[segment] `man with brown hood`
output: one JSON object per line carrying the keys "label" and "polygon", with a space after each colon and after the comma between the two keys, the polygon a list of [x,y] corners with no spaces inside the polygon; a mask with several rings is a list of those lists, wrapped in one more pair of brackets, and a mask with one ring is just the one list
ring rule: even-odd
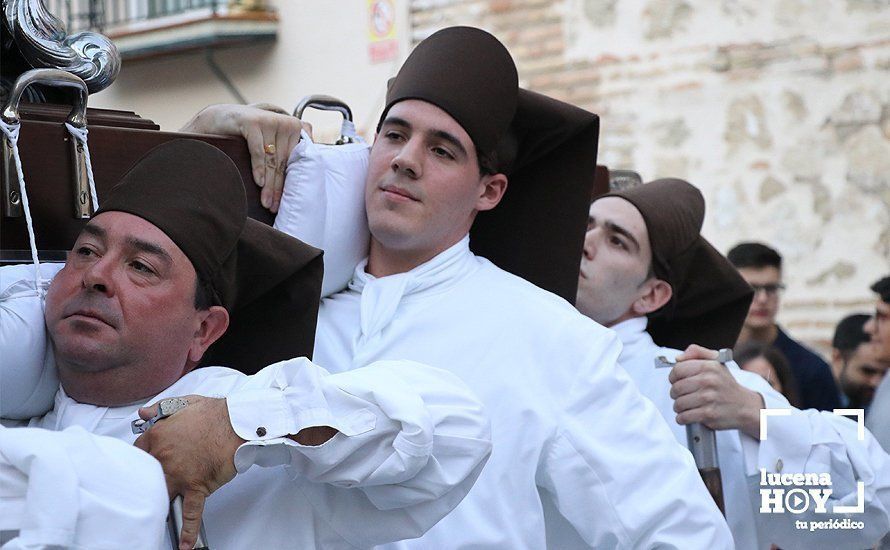
{"label": "man with brown hood", "polygon": [[[499,40],[479,29],[452,27],[433,34],[415,48],[390,86],[374,143],[353,189],[364,192],[364,209],[353,212],[329,203],[320,215],[341,216],[325,225],[350,235],[348,223],[364,223],[370,230],[370,246],[365,259],[354,269],[347,288],[322,301],[314,356],[323,363],[357,365],[370,360],[403,357],[451,370],[477,392],[492,414],[493,446],[492,458],[467,498],[421,539],[392,544],[393,548],[544,548],[547,530],[569,528],[588,548],[732,548],[729,530],[704,488],[688,454],[673,439],[663,419],[616,364],[620,346],[612,333],[577,313],[567,300],[574,299],[587,203],[596,162],[598,117],[577,108],[519,88],[516,67]],[[299,236],[298,195],[289,170],[276,226]],[[299,155],[309,136],[305,135],[292,155]],[[197,130],[218,130],[218,126],[198,124]]]}
{"label": "man with brown hood", "polygon": [[[44,363],[44,354],[58,371],[61,385],[50,413],[31,420],[30,427],[59,431],[77,425],[92,433],[130,442],[161,460],[170,496],[183,495],[181,548],[193,548],[202,511],[212,548],[362,548],[421,534],[460,502],[476,479],[490,452],[489,424],[479,402],[458,378],[445,371],[406,361],[369,361],[366,367],[333,376],[300,355],[311,352],[321,275],[320,251],[247,217],[244,188],[237,168],[223,152],[198,140],[176,140],[154,148],[123,177],[79,235],[64,265],[2,267],[3,356],[28,339],[45,343],[38,359],[4,367],[4,372]],[[44,286],[34,276],[52,278],[46,293],[45,319],[26,327],[15,323],[16,299]],[[169,412],[138,438],[131,422]],[[248,369],[274,362],[251,377],[219,364]],[[163,525],[145,525],[146,532],[158,533],[154,548],[163,542]],[[108,548],[100,536],[86,545],[92,548]],[[6,332],[12,326],[25,330],[17,335]]]}
{"label": "man with brown hood", "polygon": [[[861,548],[873,545],[890,527],[890,459],[868,433],[858,442],[856,423],[827,412],[792,410],[788,416],[769,416],[768,439],[761,438],[761,409],[790,409],[790,404],[759,375],[741,370],[734,363],[720,364],[717,352],[707,348],[732,348],[745,319],[753,292],[733,266],[700,235],[706,207],[703,196],[696,187],[680,179],[661,179],[598,197],[591,203],[580,273],[577,306],[581,312],[615,331],[623,344],[619,361],[672,427],[678,441],[687,444],[686,426],[699,422],[716,431],[716,448],[726,517],[739,550],[755,550],[776,544],[783,548]],[[825,514],[813,507],[793,513],[774,513],[762,493],[772,489],[760,485],[761,473],[828,473],[833,483]],[[830,513],[834,506],[856,505],[861,498],[864,509],[855,517],[865,525],[861,530],[800,529],[797,522],[823,521],[846,516]],[[672,369],[655,367],[658,356],[678,361]],[[557,540],[553,547],[572,548],[570,541]],[[864,493],[859,494],[858,481],[863,483]]]}

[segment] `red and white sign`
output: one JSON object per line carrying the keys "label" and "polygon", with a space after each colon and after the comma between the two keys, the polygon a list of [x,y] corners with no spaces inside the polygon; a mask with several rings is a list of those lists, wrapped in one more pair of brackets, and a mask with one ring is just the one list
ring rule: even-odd
{"label": "red and white sign", "polygon": [[368,10],[369,18],[368,22],[369,34],[369,55],[372,63],[390,61],[398,58],[398,40],[396,35],[395,26],[396,9],[393,0],[368,0]]}

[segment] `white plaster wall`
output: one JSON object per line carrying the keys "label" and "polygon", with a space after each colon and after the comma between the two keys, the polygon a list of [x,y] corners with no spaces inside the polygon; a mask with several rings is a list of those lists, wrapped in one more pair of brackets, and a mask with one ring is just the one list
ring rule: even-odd
{"label": "white plaster wall", "polygon": [[[291,111],[302,96],[321,93],[340,97],[352,107],[357,125],[360,129],[373,128],[384,100],[386,79],[394,75],[408,51],[409,35],[406,0],[396,0],[398,36],[400,40],[400,56],[395,61],[376,64],[370,63],[368,51],[367,0],[281,0],[276,3],[280,19],[279,33],[276,42],[216,50],[215,59],[248,102],[267,101]],[[108,89],[89,98],[92,107],[131,110],[158,123],[164,130],[176,130],[201,108],[211,103],[232,103],[236,101],[205,63],[203,51],[167,57],[125,62],[118,80]]]}

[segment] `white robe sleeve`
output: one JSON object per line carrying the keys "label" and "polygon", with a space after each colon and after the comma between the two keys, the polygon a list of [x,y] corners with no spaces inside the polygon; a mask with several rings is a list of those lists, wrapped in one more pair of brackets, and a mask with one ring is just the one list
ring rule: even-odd
{"label": "white robe sleeve", "polygon": [[[34,267],[31,263],[0,267],[0,367],[0,417],[8,419],[26,419],[44,414],[52,408],[54,395],[58,389],[58,380],[45,326],[43,300],[35,286]],[[50,281],[65,264],[41,264],[42,287],[46,288]]]}
{"label": "white robe sleeve", "polygon": [[890,452],[890,377],[885,376],[878,388],[872,401],[869,407],[869,413],[866,419],[866,426],[886,451]]}
{"label": "white robe sleeve", "polygon": [[38,428],[0,428],[0,530],[19,533],[2,546],[2,550],[34,550],[56,548],[124,549],[158,550],[164,540],[168,502],[165,480],[159,463],[148,454],[116,439],[89,434],[76,425],[58,433]]}
{"label": "white robe sleeve", "polygon": [[632,380],[617,364],[622,345],[611,331],[603,331],[597,341],[590,342],[591,350],[574,387],[567,388],[568,399],[560,420],[561,428],[545,450],[537,482],[549,495],[561,515],[569,521],[583,541],[591,548],[732,549],[733,541],[728,526],[704,486],[689,452],[677,443],[670,429],[652,403],[641,395]]}
{"label": "white robe sleeve", "polygon": [[361,138],[352,144],[336,145],[315,144],[304,131],[300,141],[291,154],[286,171],[284,189],[274,227],[309,244],[324,251],[324,274],[322,286],[322,298],[345,288],[359,262],[367,256],[370,238],[364,203],[364,189],[369,159],[369,147]]}
{"label": "white robe sleeve", "polygon": [[[408,361],[380,361],[359,369],[332,375],[303,357],[270,366],[256,374],[226,398],[234,432],[248,441],[237,450],[234,463],[240,473],[254,465],[265,467],[288,465],[303,494],[339,535],[358,548],[421,535],[458,504],[476,480],[491,451],[490,425],[480,402],[458,378],[449,372]],[[340,432],[321,446],[303,446],[284,436],[312,426],[331,426]]]}
{"label": "white robe sleeve", "polygon": [[[829,412],[796,409],[756,374],[746,378],[736,377],[747,387],[762,394],[767,408],[790,410],[789,416],[768,416],[766,440],[756,440],[740,432],[749,486],[753,501],[759,506],[761,502],[761,489],[769,490],[775,487],[761,487],[761,468],[770,473],[829,473],[831,494],[825,504],[826,512],[818,511],[815,503],[800,513],[765,513],[755,509],[763,542],[774,543],[784,549],[806,549],[818,547],[859,549],[873,546],[890,528],[890,458],[867,429],[860,440],[857,422]],[[846,519],[862,523],[862,528],[834,528],[824,523],[810,531],[810,522],[832,522]],[[861,510],[848,513],[834,513],[834,506],[857,507],[861,505]],[[797,521],[806,522],[807,529],[798,528]],[[794,487],[777,487],[788,490]],[[863,488],[860,495],[859,482]]]}

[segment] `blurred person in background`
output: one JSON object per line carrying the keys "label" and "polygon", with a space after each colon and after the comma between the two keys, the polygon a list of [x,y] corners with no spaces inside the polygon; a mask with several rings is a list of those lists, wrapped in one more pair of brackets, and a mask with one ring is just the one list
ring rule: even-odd
{"label": "blurred person in background", "polygon": [[792,405],[799,408],[799,399],[797,393],[797,383],[791,370],[787,360],[782,353],[773,346],[755,342],[749,342],[738,347],[734,352],[734,358],[741,369],[760,375],[777,391],[784,395]]}
{"label": "blurred person in background", "polygon": [[[890,366],[890,274],[874,283],[870,288],[877,296],[875,303],[875,313],[864,325],[864,330],[869,336],[877,361]],[[885,450],[890,450],[890,383],[886,376],[877,390],[866,420],[866,425]],[[884,549],[890,548],[890,534],[881,543],[877,548]]]}
{"label": "blurred person in background", "polygon": [[[875,283],[869,288],[878,295],[875,301],[875,314],[864,324],[863,329],[869,336],[876,360],[885,365],[890,365],[890,276],[886,276]],[[877,390],[866,421],[866,425],[872,432],[885,450],[890,449],[890,383],[886,377]]]}
{"label": "blurred person in background", "polygon": [[784,288],[782,281],[782,257],[775,249],[761,243],[743,242],[732,248],[726,256],[756,292],[736,346],[752,341],[773,345],[786,357],[797,382],[797,393],[801,408],[811,408],[830,411],[841,406],[838,389],[829,366],[820,356],[789,336],[775,321],[779,309],[781,292]]}
{"label": "blurred person in background", "polygon": [[869,288],[878,295],[875,305],[875,312],[873,316],[864,326],[865,332],[869,335],[876,354],[878,359],[885,362],[890,361],[890,275],[876,282]]}
{"label": "blurred person in background", "polygon": [[839,387],[842,404],[846,408],[859,408],[866,409],[871,403],[888,367],[886,363],[879,362],[875,347],[871,344],[869,335],[864,331],[864,327],[871,317],[866,314],[854,314],[846,317],[838,323],[832,341],[831,365]]}

